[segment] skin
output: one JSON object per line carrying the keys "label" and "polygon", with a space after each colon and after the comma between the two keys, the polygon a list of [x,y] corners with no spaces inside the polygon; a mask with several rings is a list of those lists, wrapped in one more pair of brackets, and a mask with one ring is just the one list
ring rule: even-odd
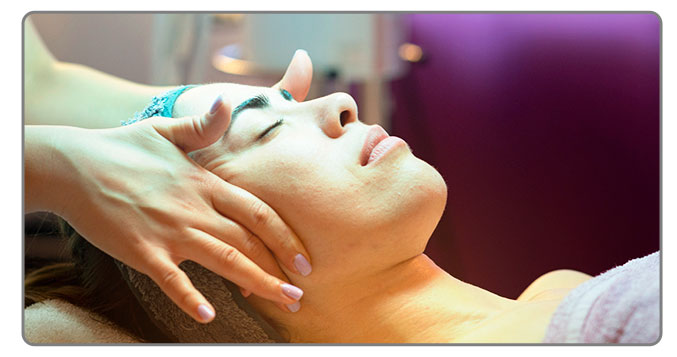
{"label": "skin", "polygon": [[[288,224],[302,230],[296,233],[303,237],[323,236],[325,242],[331,240],[335,244],[317,246],[315,238],[304,243],[310,254],[314,251],[329,260],[314,263],[314,272],[326,270],[325,274],[350,276],[373,269],[371,249],[384,250],[385,256],[394,262],[410,257],[391,249],[394,245],[409,246],[408,251],[423,251],[426,239],[434,228],[442,212],[446,198],[446,187],[440,175],[426,163],[414,157],[406,146],[400,146],[369,167],[362,167],[358,159],[369,127],[357,120],[357,109],[354,101],[348,94],[340,93],[301,103],[286,100],[278,91],[265,88],[225,84],[200,87],[190,91],[183,99],[188,102],[214,90],[227,93],[237,104],[264,92],[270,99],[270,109],[250,109],[243,111],[233,123],[226,137],[206,149],[192,153],[193,158],[203,167],[230,182],[246,186],[248,190],[258,197],[264,197],[267,204],[285,213],[281,216]],[[339,270],[333,268],[342,264],[341,259],[329,250],[346,248],[365,255],[355,257],[366,265],[351,265]],[[403,235],[402,226],[395,223],[406,213],[412,225],[428,229],[408,228]],[[285,122],[271,131],[260,141],[254,142],[256,137],[281,117]],[[363,235],[377,235],[390,238],[386,240],[364,241]],[[348,234],[360,230],[360,235]]]}
{"label": "skin", "polygon": [[[91,243],[113,257],[150,276],[181,309],[198,321],[205,323],[214,319],[213,308],[178,266],[183,260],[193,260],[241,286],[245,295],[252,293],[274,302],[282,312],[290,312],[284,305],[293,303],[299,298],[286,295],[282,286],[289,280],[277,264],[285,266],[287,274],[301,275],[295,264],[297,255],[303,256],[312,264],[311,257],[295,234],[270,207],[254,195],[221,179],[189,159],[187,153],[207,146],[218,140],[229,125],[230,111],[227,92],[218,101],[214,95],[199,112],[178,119],[154,118],[122,128],[120,123],[145,106],[153,96],[163,92],[168,88],[141,85],[112,76],[81,65],[59,62],[50,54],[27,17],[25,24],[24,59],[24,120],[24,184],[25,212],[50,211],[62,217]],[[310,60],[305,52],[298,51],[282,79],[276,86],[285,85],[299,102],[305,98],[312,75]]]}
{"label": "skin", "polygon": [[[317,342],[330,343],[353,342],[537,342],[541,340],[550,317],[565,292],[589,277],[583,275],[564,284],[556,279],[544,278],[532,284],[528,299],[514,300],[504,298],[456,279],[441,269],[422,252],[444,209],[447,194],[445,182],[434,168],[414,156],[406,145],[400,145],[367,166],[362,166],[359,159],[360,151],[370,127],[357,120],[357,108],[353,99],[342,92],[301,103],[286,100],[277,90],[220,83],[194,89],[183,95],[177,110],[182,115],[201,109],[203,98],[227,92],[234,101],[233,107],[263,93],[269,98],[270,106],[264,109],[248,109],[240,113],[222,140],[191,154],[197,163],[224,179],[248,190],[268,203],[295,231],[315,260],[313,276],[306,277],[290,276],[291,282],[306,291],[297,314],[282,314],[265,301],[253,295],[248,301],[277,326],[291,342]],[[255,139],[281,118],[285,121],[260,140]],[[532,297],[557,286],[557,292],[540,299]]]}

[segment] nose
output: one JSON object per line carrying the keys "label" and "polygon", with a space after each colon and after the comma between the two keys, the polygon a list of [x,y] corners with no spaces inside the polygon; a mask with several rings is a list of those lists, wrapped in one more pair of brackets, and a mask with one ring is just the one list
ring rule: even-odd
{"label": "nose", "polygon": [[357,105],[354,99],[348,93],[335,93],[320,99],[323,103],[319,103],[323,109],[321,114],[317,117],[321,128],[330,138],[339,138],[345,131],[346,124],[357,121]]}

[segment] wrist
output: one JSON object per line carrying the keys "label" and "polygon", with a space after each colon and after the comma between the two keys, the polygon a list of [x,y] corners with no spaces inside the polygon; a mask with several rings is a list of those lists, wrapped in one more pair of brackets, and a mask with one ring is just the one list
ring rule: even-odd
{"label": "wrist", "polygon": [[25,149],[24,170],[25,178],[24,194],[25,196],[25,212],[40,211],[49,211],[61,216],[65,214],[68,205],[74,201],[73,186],[73,173],[69,168],[71,164],[68,157],[72,150],[69,146],[77,140],[77,131],[85,130],[73,127],[63,126],[25,126],[25,134],[24,141]]}

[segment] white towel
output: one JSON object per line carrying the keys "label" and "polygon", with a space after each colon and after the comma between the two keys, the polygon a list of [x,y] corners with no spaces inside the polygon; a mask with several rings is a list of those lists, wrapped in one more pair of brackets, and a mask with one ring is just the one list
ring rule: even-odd
{"label": "white towel", "polygon": [[652,344],[658,342],[660,334],[660,256],[658,251],[645,257],[631,260],[623,265],[612,269],[582,284],[570,292],[558,307],[551,320],[543,342],[548,343],[633,343]]}

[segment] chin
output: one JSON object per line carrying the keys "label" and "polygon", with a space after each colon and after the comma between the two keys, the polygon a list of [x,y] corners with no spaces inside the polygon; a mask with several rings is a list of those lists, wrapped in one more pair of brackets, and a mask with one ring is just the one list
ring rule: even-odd
{"label": "chin", "polygon": [[436,227],[444,211],[447,197],[447,187],[445,181],[437,170],[427,163],[411,155],[399,163],[397,170],[397,179],[387,191],[389,209],[387,213],[387,219],[382,220],[383,224],[377,228],[400,240],[396,244],[409,254],[422,253],[429,239]]}
{"label": "chin", "polygon": [[445,181],[439,172],[433,167],[424,161],[415,157],[419,171],[419,181],[415,188],[417,200],[419,201],[417,205],[418,209],[416,214],[421,215],[420,220],[421,227],[427,227],[426,234],[430,236],[439,222],[446,206],[447,194],[447,186]]}
{"label": "chin", "polygon": [[412,180],[414,185],[410,191],[417,198],[422,201],[421,204],[427,207],[426,212],[439,212],[435,215],[441,216],[445,207],[447,198],[447,189],[446,182],[438,171],[428,163],[412,155],[402,167],[402,171],[407,175],[409,180]]}
{"label": "chin", "polygon": [[427,163],[423,162],[429,167],[431,178],[430,191],[430,195],[436,199],[440,205],[440,218],[442,214],[446,205],[447,197],[448,192],[446,183],[443,177],[437,170]]}

